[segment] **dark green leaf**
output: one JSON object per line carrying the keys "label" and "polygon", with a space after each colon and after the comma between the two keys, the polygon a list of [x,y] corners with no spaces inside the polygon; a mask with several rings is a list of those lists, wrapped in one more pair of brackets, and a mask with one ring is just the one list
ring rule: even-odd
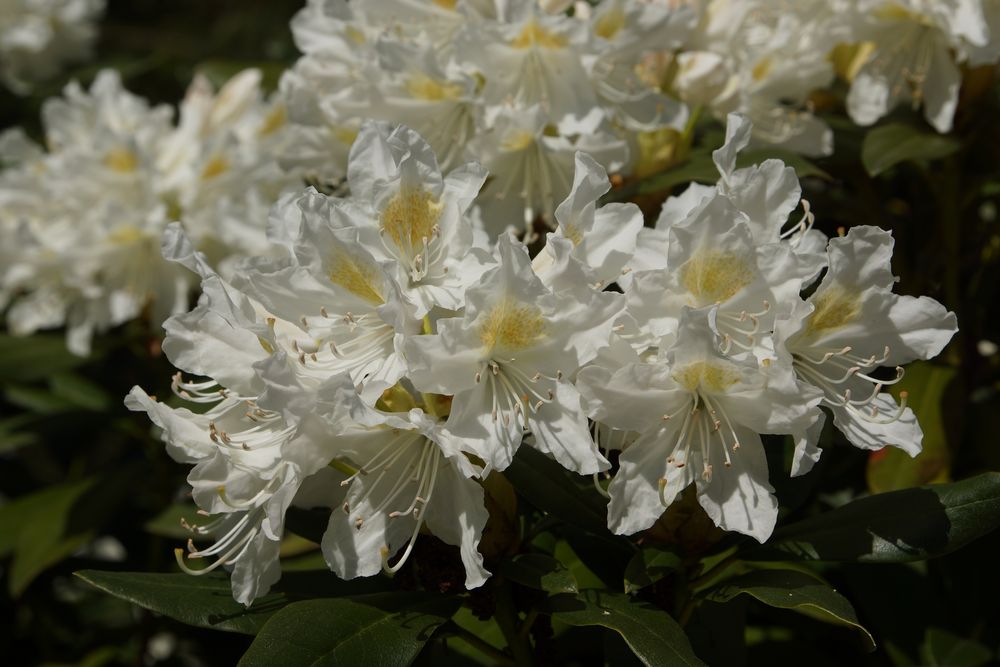
{"label": "dark green leaf", "polygon": [[103,411],[109,409],[114,402],[108,393],[100,386],[75,374],[69,373],[61,373],[50,378],[50,385],[53,395],[66,401],[78,408],[94,411]]}
{"label": "dark green leaf", "polygon": [[261,630],[239,664],[244,667],[286,665],[378,665],[382,667],[404,667],[413,661],[437,628],[451,617],[460,606],[460,599],[433,593],[412,592],[379,594],[349,598],[315,599],[291,604],[274,615]]}
{"label": "dark green leaf", "polygon": [[94,485],[94,478],[81,481],[57,485],[18,499],[0,508],[0,556],[13,552],[14,556],[9,575],[8,587],[12,595],[19,595],[39,573],[70,554],[93,534],[86,530],[75,531],[67,536],[71,512],[79,500]]}
{"label": "dark green leaf", "polygon": [[256,634],[271,615],[292,602],[320,596],[348,595],[374,591],[384,587],[384,580],[377,578],[346,582],[339,579],[332,572],[286,572],[270,593],[258,599],[248,609],[233,599],[228,575],[224,572],[214,572],[202,575],[120,572],[85,570],[76,574],[86,582],[112,595],[190,625],[247,634]]}
{"label": "dark green leaf", "polygon": [[857,628],[870,651],[875,649],[874,638],[858,621],[855,611],[849,601],[828,585],[809,574],[794,570],[758,570],[729,579],[703,593],[706,599],[716,602],[724,603],[741,594],[747,594],[768,605],[774,607],[793,610],[825,622]]}
{"label": "dark green leaf", "polygon": [[805,157],[792,151],[774,148],[761,148],[757,149],[746,150],[739,155],[737,161],[737,167],[742,168],[762,163],[768,159],[778,159],[794,169],[798,178],[817,177],[827,180],[832,180],[831,175]]}
{"label": "dark green leaf", "polygon": [[991,650],[979,642],[957,636],[945,630],[937,628],[928,628],[921,651],[924,663],[929,667],[980,667],[989,662],[993,657]]}
{"label": "dark green leaf", "polygon": [[775,531],[768,543],[742,554],[743,559],[778,560],[792,557],[808,560],[833,561],[904,562],[920,560],[947,554],[992,531],[1000,524],[1000,473],[986,473],[960,482],[893,491],[856,500],[834,510],[781,528]]}
{"label": "dark green leaf", "polygon": [[78,406],[66,399],[56,395],[48,389],[29,386],[9,384],[4,388],[3,396],[6,401],[28,411],[42,415],[58,414],[78,410]]}
{"label": "dark green leaf", "polygon": [[633,652],[645,665],[658,667],[663,665],[680,666],[700,666],[704,664],[694,653],[682,628],[664,611],[646,603],[634,600],[626,595],[594,590],[587,590],[575,595],[561,595],[550,598],[543,609],[552,614],[553,620],[576,626],[601,626],[613,630],[622,636]]}
{"label": "dark green leaf", "polygon": [[638,185],[638,195],[667,191],[679,185],[695,182],[714,184],[719,178],[719,172],[712,159],[710,154],[693,154],[688,161],[643,181]]}
{"label": "dark green leaf", "polygon": [[77,367],[88,361],[88,358],[76,356],[67,350],[64,336],[57,334],[35,334],[29,337],[17,337],[0,335],[0,380],[28,381],[46,378],[57,372]]}
{"label": "dark green leaf", "polygon": [[960,147],[960,143],[952,138],[902,123],[892,123],[869,130],[862,145],[861,158],[866,171],[873,177],[902,162],[916,160],[933,160],[942,158],[952,154]]}
{"label": "dark green leaf", "polygon": [[546,455],[528,446],[520,447],[513,462],[504,474],[520,494],[536,507],[570,524],[599,535],[607,535],[605,503],[594,489],[588,478],[571,473]]}
{"label": "dark green leaf", "polygon": [[631,594],[658,581],[668,574],[677,569],[681,562],[680,558],[676,553],[653,547],[644,547],[632,557],[625,569],[624,576],[624,592]]}
{"label": "dark green leaf", "polygon": [[521,554],[502,564],[501,573],[509,579],[527,587],[552,593],[574,593],[578,591],[577,581],[571,572],[555,558],[542,554]]}

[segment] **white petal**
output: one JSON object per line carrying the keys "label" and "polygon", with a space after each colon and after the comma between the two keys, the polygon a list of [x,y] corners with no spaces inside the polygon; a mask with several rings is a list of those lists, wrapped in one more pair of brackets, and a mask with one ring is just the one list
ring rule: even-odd
{"label": "white petal", "polygon": [[705,511],[720,528],[752,536],[760,542],[764,542],[772,533],[777,519],[778,505],[773,488],[768,481],[768,468],[763,446],[758,435],[750,430],[736,428],[742,447],[732,455],[732,468],[725,468],[724,453],[720,447],[710,447],[710,464],[713,470],[710,481],[706,481],[699,473],[695,480],[699,490],[698,499]]}

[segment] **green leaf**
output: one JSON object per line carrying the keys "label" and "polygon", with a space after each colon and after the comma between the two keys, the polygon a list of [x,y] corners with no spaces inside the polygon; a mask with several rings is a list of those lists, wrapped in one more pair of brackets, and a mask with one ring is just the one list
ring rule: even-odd
{"label": "green leaf", "polygon": [[816,177],[826,180],[832,180],[830,174],[805,157],[792,151],[774,148],[761,148],[743,151],[737,158],[737,167],[743,168],[758,164],[770,159],[776,159],[793,168],[799,178]]}
{"label": "green leaf", "polygon": [[626,593],[631,594],[658,581],[668,574],[676,570],[681,563],[679,555],[671,551],[667,551],[654,547],[644,547],[632,557],[625,569],[624,576],[624,589]]}
{"label": "green leaf", "polygon": [[274,613],[292,602],[322,596],[358,594],[378,590],[386,585],[383,579],[377,578],[346,582],[327,571],[285,572],[280,582],[266,595],[258,599],[248,608],[233,600],[228,573],[215,571],[198,577],[181,573],[173,574],[84,570],[75,574],[91,585],[116,597],[189,625],[246,634],[256,634]]}
{"label": "green leaf", "polygon": [[587,590],[575,595],[562,595],[549,598],[543,610],[552,614],[552,620],[575,626],[600,626],[608,628],[621,635],[635,655],[647,666],[700,666],[704,664],[694,653],[682,628],[664,611],[646,603],[634,600],[627,595],[594,590]]}
{"label": "green leaf", "polygon": [[993,657],[992,651],[981,643],[970,639],[965,639],[939,628],[928,628],[921,650],[923,661],[928,667],[980,667],[989,662]]}
{"label": "green leaf", "polygon": [[522,497],[539,509],[583,530],[604,536],[608,536],[605,503],[594,489],[588,478],[573,474],[544,454],[528,446],[519,449],[511,466],[503,472]]}
{"label": "green leaf", "polygon": [[920,361],[907,365],[905,377],[893,388],[896,395],[901,391],[907,391],[911,398],[908,404],[914,412],[923,431],[922,451],[914,458],[898,448],[887,447],[870,455],[866,472],[868,487],[874,494],[917,486],[924,484],[948,481],[950,457],[948,444],[942,416],[942,402],[946,389],[956,372],[954,368]]}
{"label": "green leaf", "polygon": [[521,554],[503,563],[500,570],[502,574],[512,581],[527,587],[552,593],[574,593],[578,591],[577,581],[572,572],[556,559],[550,556],[542,554]]}
{"label": "green leaf", "polygon": [[28,337],[17,337],[0,334],[0,380],[30,381],[47,378],[56,373],[78,367],[90,359],[74,355],[67,350],[63,335],[37,333]]}
{"label": "green leaf", "polygon": [[378,594],[348,598],[316,599],[293,603],[275,614],[261,630],[239,663],[243,667],[287,665],[371,665],[404,667],[413,661],[437,628],[456,612],[461,603],[459,598],[432,593],[411,592]]}
{"label": "green leaf", "polygon": [[9,384],[4,388],[3,397],[8,402],[30,412],[45,415],[51,415],[73,411],[79,408],[70,401],[57,395],[48,389],[22,385]]}
{"label": "green leaf", "polygon": [[53,395],[66,401],[78,408],[94,411],[104,411],[112,407],[113,401],[109,394],[100,386],[80,376],[70,373],[61,373],[50,378],[50,385]]}
{"label": "green leaf", "polygon": [[719,173],[710,154],[693,154],[688,161],[638,183],[638,194],[643,195],[667,191],[679,185],[694,182],[713,184],[719,180]]}
{"label": "green leaf", "polygon": [[861,158],[866,171],[873,177],[902,162],[932,160],[943,158],[955,152],[960,146],[959,142],[949,137],[926,131],[910,125],[899,123],[891,123],[871,130],[866,134],[862,147]]}
{"label": "green leaf", "polygon": [[93,536],[93,531],[85,529],[73,530],[71,526],[71,512],[81,498],[95,484],[95,478],[53,486],[25,497],[20,498],[0,508],[0,556],[13,553],[7,586],[12,596],[18,596],[38,574],[68,556]]}
{"label": "green leaf", "polygon": [[874,637],[858,622],[856,614],[850,602],[831,587],[813,576],[800,571],[783,569],[755,571],[729,579],[703,593],[704,598],[715,602],[725,603],[741,594],[746,594],[772,607],[790,609],[825,622],[857,628],[870,651],[875,649]]}
{"label": "green leaf", "polygon": [[740,556],[746,559],[780,560],[792,557],[808,560],[833,561],[909,562],[947,554],[993,531],[1000,523],[1000,473],[986,473],[963,481],[889,492],[859,499],[826,513],[777,529],[767,544],[749,550]]}

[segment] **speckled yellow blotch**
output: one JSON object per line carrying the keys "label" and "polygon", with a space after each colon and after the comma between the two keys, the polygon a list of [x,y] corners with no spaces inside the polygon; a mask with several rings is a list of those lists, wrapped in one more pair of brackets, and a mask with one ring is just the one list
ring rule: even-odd
{"label": "speckled yellow blotch", "polygon": [[483,319],[479,329],[480,339],[485,347],[491,349],[498,346],[510,350],[523,349],[531,346],[545,335],[545,322],[539,309],[532,305],[522,304],[510,299],[504,299],[495,305]]}
{"label": "speckled yellow blotch", "polygon": [[408,93],[415,99],[430,101],[453,101],[459,99],[462,93],[462,88],[459,84],[438,81],[422,74],[417,74],[409,79],[406,85]]}
{"label": "speckled yellow blotch", "polygon": [[363,261],[360,261],[343,251],[337,251],[332,259],[331,263],[333,268],[328,275],[332,282],[346,289],[357,296],[373,304],[383,304],[384,298],[376,287],[377,269]]}
{"label": "speckled yellow blotch", "polygon": [[752,68],[751,73],[753,80],[759,82],[766,78],[773,68],[773,60],[769,57],[765,57],[758,61],[756,65]]}
{"label": "speckled yellow blotch", "polygon": [[226,172],[229,168],[229,162],[224,156],[214,156],[206,163],[202,171],[201,176],[202,179],[207,180],[214,178]]}
{"label": "speckled yellow blotch", "polygon": [[135,226],[127,225],[114,230],[108,237],[112,243],[124,245],[135,243],[148,238],[147,234]]}
{"label": "speckled yellow blotch", "polygon": [[522,130],[513,132],[506,136],[501,143],[501,149],[505,151],[512,152],[522,151],[533,145],[535,141],[535,135],[531,132]]}
{"label": "speckled yellow blotch", "polygon": [[927,16],[911,10],[899,3],[891,2],[878,7],[873,13],[874,16],[881,19],[912,21],[930,27],[934,24]]}
{"label": "speckled yellow blotch", "polygon": [[707,305],[726,301],[752,282],[754,277],[754,271],[743,258],[735,253],[712,251],[702,251],[690,258],[681,268],[680,276],[683,287],[698,300],[699,305]]}
{"label": "speckled yellow blotch", "polygon": [[595,22],[594,29],[595,34],[605,39],[612,40],[625,25],[625,13],[620,4],[615,4],[610,10],[605,13]]}
{"label": "speckled yellow blotch", "polygon": [[443,207],[431,193],[419,188],[401,188],[399,192],[391,199],[381,214],[381,226],[385,233],[400,247],[421,247],[423,238],[432,239],[433,229],[439,219]]}
{"label": "speckled yellow blotch", "polygon": [[564,48],[567,44],[567,40],[563,37],[549,31],[532,19],[524,27],[521,32],[510,44],[513,48],[524,49],[535,47],[554,49]]}
{"label": "speckled yellow blotch", "polygon": [[671,374],[675,381],[689,391],[694,392],[701,388],[714,392],[722,392],[740,380],[739,374],[734,371],[712,363],[701,361],[677,369]]}
{"label": "speckled yellow blotch", "polygon": [[564,235],[567,239],[571,240],[574,246],[578,246],[582,241],[582,233],[576,225],[571,223],[564,226],[562,230]]}
{"label": "speckled yellow blotch", "polygon": [[844,288],[839,285],[833,285],[820,292],[813,298],[814,310],[806,322],[805,331],[812,334],[821,334],[847,325],[854,321],[860,313],[861,309],[860,295]]}
{"label": "speckled yellow blotch", "polygon": [[111,150],[105,155],[104,162],[106,167],[116,172],[124,174],[133,173],[138,166],[138,159],[134,152],[125,148],[117,148]]}
{"label": "speckled yellow blotch", "polygon": [[259,131],[259,136],[266,136],[273,133],[284,126],[287,121],[287,111],[284,105],[276,105],[267,115],[264,120]]}

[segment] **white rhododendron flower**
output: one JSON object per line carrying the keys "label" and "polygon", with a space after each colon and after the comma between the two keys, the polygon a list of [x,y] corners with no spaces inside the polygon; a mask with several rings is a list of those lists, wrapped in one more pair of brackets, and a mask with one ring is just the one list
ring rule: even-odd
{"label": "white rhododendron flower", "polygon": [[[890,268],[893,240],[889,232],[868,226],[852,228],[845,237],[832,239],[829,245],[830,267],[816,291],[780,327],[785,349],[800,383],[823,390],[823,403],[833,415],[835,426],[858,448],[876,450],[888,445],[903,449],[912,456],[919,454],[922,432],[911,409],[907,408],[905,391],[900,405],[883,389],[901,379],[905,362],[937,356],[957,330],[956,316],[930,297],[899,296],[891,292],[895,281]],[[800,436],[793,473],[805,473],[819,456],[816,431]],[[896,375],[881,379],[875,372],[881,366],[896,367]]]}
{"label": "white rhododendron flower", "polygon": [[[483,468],[465,454],[481,457],[482,453],[468,448],[474,443],[451,434],[435,412],[446,404],[440,397],[424,396],[425,405],[416,407],[410,394],[402,389],[387,394],[386,411],[369,407],[360,400],[350,383],[342,383],[334,399],[345,412],[335,432],[344,456],[358,471],[342,483],[349,488],[343,507],[333,510],[322,547],[328,563],[337,574],[345,579],[376,574],[381,568],[394,573],[406,563],[422,526],[447,543],[459,547],[466,572],[466,588],[479,587],[490,574],[483,566],[483,556],[476,550],[488,517],[482,486],[472,478],[483,476]],[[392,567],[387,563],[400,547],[405,549]]]}
{"label": "white rhododendron flower", "polygon": [[[155,324],[184,309],[192,282],[187,272],[162,260],[158,249],[165,224],[180,219],[191,239],[222,271],[230,270],[233,256],[268,253],[263,222],[270,207],[282,192],[301,187],[301,177],[280,168],[270,158],[285,139],[285,107],[263,98],[258,70],[244,70],[216,92],[202,75],[195,78],[180,108],[180,122],[174,127],[168,106],[153,107],[125,90],[117,73],[106,69],[98,74],[89,91],[72,82],[61,97],[48,100],[43,108],[46,151],[32,147],[17,129],[3,134],[2,144],[11,147],[11,163],[0,174],[0,306],[12,301],[7,313],[9,328],[18,335],[66,324],[69,349],[78,354],[88,353],[92,335],[137,317],[149,306]],[[60,183],[60,194],[53,197],[48,184]]]}
{"label": "white rhododendron flower", "polygon": [[717,315],[714,307],[696,310],[685,309],[674,335],[674,343],[651,363],[631,363],[613,371],[596,365],[581,371],[577,382],[590,403],[594,418],[618,430],[638,432],[638,437],[625,448],[619,459],[620,468],[610,485],[609,526],[615,533],[628,534],[649,528],[684,488],[695,481],[700,504],[719,527],[748,534],[763,542],[772,532],[777,516],[777,502],[767,478],[767,463],[759,433],[792,433],[814,421],[810,408],[820,400],[819,393],[799,392],[791,376],[780,369],[761,369],[752,357],[724,355],[710,321]]}
{"label": "white rhododendron flower", "polygon": [[305,165],[316,182],[337,184],[346,176],[346,153],[363,117],[408,124],[427,139],[445,171],[472,157],[493,174],[478,202],[483,226],[495,235],[508,227],[531,226],[539,216],[551,225],[554,209],[571,190],[574,152],[585,151],[610,172],[628,171],[637,156],[630,153],[629,143],[637,131],[668,127],[682,128],[688,117],[684,105],[639,77],[635,69],[647,52],[678,47],[695,23],[695,13],[687,7],[671,9],[633,0],[603,0],[592,12],[566,13],[565,3],[543,6],[535,0],[496,3],[489,0],[422,4],[395,0],[370,0],[348,3],[341,0],[311,0],[292,22],[293,35],[304,56],[282,77],[281,88],[289,109],[294,139],[282,156],[283,163]]}
{"label": "white rhododendron flower", "polygon": [[619,295],[598,292],[585,285],[557,294],[547,289],[533,272],[525,246],[502,235],[497,248],[499,265],[483,276],[480,284],[467,290],[463,317],[437,320],[438,335],[410,338],[406,354],[411,364],[411,379],[419,390],[454,396],[447,427],[456,435],[479,444],[476,448],[490,453],[490,461],[498,470],[508,467],[527,429],[534,433],[534,446],[553,455],[563,466],[581,473],[593,473],[608,466],[591,442],[580,397],[568,378],[608,342],[614,318],[623,307]]}
{"label": "white rhododendron flower", "polygon": [[[684,488],[694,483],[699,503],[718,526],[765,541],[774,529],[778,504],[769,480],[763,433],[791,436],[798,444],[792,474],[802,474],[816,459],[824,405],[852,443],[870,450],[888,444],[919,452],[920,432],[910,411],[892,404],[874,368],[936,355],[954,332],[954,317],[931,299],[894,296],[888,262],[892,240],[882,231],[862,227],[830,242],[813,229],[808,204],[801,222],[788,222],[802,195],[794,170],[775,160],[737,169],[736,156],[751,139],[749,120],[733,114],[724,144],[714,155],[720,178],[716,186],[695,186],[665,204],[656,229],[642,231],[642,214],[634,204],[599,204],[610,187],[605,169],[589,155],[575,154],[567,196],[554,209],[555,226],[535,252],[508,233],[491,242],[477,229],[471,204],[489,175],[475,163],[442,170],[430,145],[413,130],[372,121],[361,124],[346,169],[350,195],[336,199],[312,189],[282,197],[266,221],[271,251],[245,260],[226,281],[179,226],[168,227],[163,254],[201,276],[203,295],[195,309],[167,320],[163,350],[179,369],[197,378],[175,378],[174,390],[182,399],[212,405],[206,413],[167,407],[135,387],[126,402],[150,415],[175,459],[195,465],[189,478],[196,502],[215,522],[192,531],[216,534],[214,546],[190,546],[181,567],[196,573],[221,566],[232,568],[235,598],[248,604],[277,580],[285,511],[292,504],[330,508],[321,549],[330,568],[344,579],[398,571],[411,559],[423,531],[459,549],[468,589],[481,585],[491,574],[479,546],[487,520],[483,479],[511,465],[524,443],[579,474],[610,474],[608,527],[625,535],[650,528]],[[806,301],[801,297],[828,263],[827,272]],[[217,558],[203,571],[192,568],[192,560]],[[565,122],[581,120],[568,110]]]}
{"label": "white rhododendron flower", "polygon": [[54,76],[65,65],[89,58],[97,33],[96,22],[104,12],[105,0],[1,0],[0,5],[0,81],[18,94],[30,91],[32,84]]}
{"label": "white rhododendron flower", "polygon": [[[957,106],[961,77],[959,64],[969,59],[969,49],[977,49],[977,62],[981,60],[990,44],[995,44],[999,36],[991,33],[982,0],[893,0],[857,0],[859,17],[852,41],[867,42],[868,57],[862,62],[853,78],[847,100],[847,108],[852,119],[860,125],[872,125],[901,103],[909,101],[915,107],[921,107],[928,122],[941,133],[950,131]],[[995,54],[986,57],[995,62],[996,58]]]}

